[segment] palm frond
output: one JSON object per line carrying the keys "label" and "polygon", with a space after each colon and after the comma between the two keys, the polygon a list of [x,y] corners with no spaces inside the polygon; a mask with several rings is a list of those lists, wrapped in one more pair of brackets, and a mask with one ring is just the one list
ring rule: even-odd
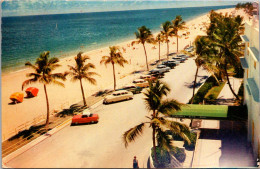
{"label": "palm frond", "polygon": [[130,129],[123,134],[123,142],[125,143],[125,147],[127,147],[129,143],[135,141],[136,138],[142,134],[143,128],[145,125],[145,123],[142,123]]}

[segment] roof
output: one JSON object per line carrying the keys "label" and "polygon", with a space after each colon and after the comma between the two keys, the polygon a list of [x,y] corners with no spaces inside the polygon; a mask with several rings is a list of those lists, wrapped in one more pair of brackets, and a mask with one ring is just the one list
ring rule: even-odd
{"label": "roof", "polygon": [[228,106],[226,105],[204,105],[192,104],[188,104],[184,106],[183,106],[180,111],[173,113],[172,116],[183,116],[205,118],[215,118],[213,117],[222,118],[226,118],[227,116],[228,110]]}
{"label": "roof", "polygon": [[259,98],[259,89],[254,79],[255,78],[248,78],[247,80],[250,91],[251,95],[252,93],[253,99],[257,102],[259,102],[260,101]]}
{"label": "roof", "polygon": [[88,115],[89,116],[91,114],[89,110],[90,109],[85,109],[82,114],[83,115]]}
{"label": "roof", "polygon": [[243,42],[249,42],[249,40],[247,36],[246,35],[242,35],[240,36]]}
{"label": "roof", "polygon": [[259,62],[259,51],[254,47],[250,47],[248,48],[250,53],[252,54],[254,59]]}
{"label": "roof", "polygon": [[240,57],[241,64],[243,69],[248,69],[248,64],[245,58],[244,57]]}
{"label": "roof", "polygon": [[129,92],[126,90],[121,90],[113,92],[113,94],[123,93],[124,92]]}

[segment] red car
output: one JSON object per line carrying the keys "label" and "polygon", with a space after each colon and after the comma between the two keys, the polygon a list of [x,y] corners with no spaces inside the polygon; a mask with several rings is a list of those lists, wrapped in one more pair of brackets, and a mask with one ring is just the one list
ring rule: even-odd
{"label": "red car", "polygon": [[70,124],[74,125],[78,124],[91,123],[97,123],[99,119],[99,118],[98,114],[94,114],[90,113],[90,111],[88,110],[84,110],[82,114],[75,115],[72,119],[72,123]]}

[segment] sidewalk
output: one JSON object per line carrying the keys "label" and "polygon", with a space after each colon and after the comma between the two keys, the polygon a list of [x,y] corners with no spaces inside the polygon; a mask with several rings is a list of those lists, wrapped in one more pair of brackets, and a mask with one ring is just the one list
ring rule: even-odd
{"label": "sidewalk", "polygon": [[[232,93],[230,89],[228,84],[226,83],[219,95],[217,99],[217,104],[224,105],[231,105],[235,103],[235,97]],[[242,78],[238,78],[230,77],[230,82],[233,89],[235,93],[238,93],[239,88],[243,80]]]}

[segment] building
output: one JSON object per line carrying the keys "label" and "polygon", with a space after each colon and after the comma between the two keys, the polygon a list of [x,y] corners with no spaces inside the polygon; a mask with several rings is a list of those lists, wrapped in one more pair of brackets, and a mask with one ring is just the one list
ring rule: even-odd
{"label": "building", "polygon": [[259,27],[258,25],[259,21],[259,17],[253,17],[253,20],[245,22],[245,30],[244,35],[241,36],[242,41],[245,43],[244,57],[240,58],[242,66],[244,70],[244,104],[247,105],[248,113],[248,140],[251,144],[253,149],[254,159],[256,160],[260,158],[260,98],[259,91],[260,87],[259,70],[259,58],[260,60],[259,51]]}

